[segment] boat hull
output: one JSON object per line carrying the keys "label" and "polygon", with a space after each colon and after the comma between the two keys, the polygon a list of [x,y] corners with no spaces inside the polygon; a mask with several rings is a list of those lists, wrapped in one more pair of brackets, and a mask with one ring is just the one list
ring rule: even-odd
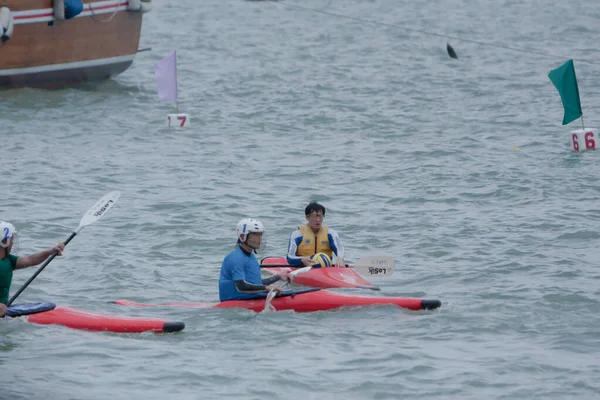
{"label": "boat hull", "polygon": [[6,5],[10,8],[14,19],[14,30],[10,39],[0,45],[0,87],[41,87],[54,88],[74,85],[86,82],[103,80],[123,72],[131,65],[137,52],[141,32],[142,16],[140,12],[127,11],[127,0],[85,1],[83,13],[69,20],[53,20],[52,0],[8,0]]}
{"label": "boat hull", "polygon": [[[13,308],[9,308],[9,316],[26,318],[31,323],[47,325],[49,324],[60,325],[75,329],[94,331],[106,331],[120,333],[140,333],[150,331],[156,333],[167,333],[180,331],[184,329],[185,325],[183,322],[178,322],[159,319],[125,316],[91,312],[68,307],[56,307],[51,303],[39,303],[39,309],[30,309],[23,311],[18,309],[28,305],[19,305]],[[19,312],[13,312],[16,308]]]}
{"label": "boat hull", "polygon": [[[294,279],[294,283],[306,286],[320,288],[361,288],[375,290],[380,290],[380,288],[362,278],[356,271],[351,268],[343,267],[331,267],[327,268],[313,268],[309,271],[297,275]],[[295,268],[277,267],[263,267],[266,265],[276,265],[287,264],[286,259],[281,257],[268,257],[261,260],[262,269],[272,275],[281,271],[292,272]]]}
{"label": "boat hull", "polygon": [[[431,310],[439,308],[442,304],[440,300],[429,299],[376,296],[362,296],[351,294],[346,294],[317,289],[309,292],[301,291],[297,294],[288,292],[285,296],[272,298],[271,305],[277,310],[292,310],[296,312],[311,312],[331,310],[335,309],[390,305],[412,310]],[[251,300],[232,300],[219,303],[196,303],[192,302],[180,303],[166,303],[158,304],[140,303],[127,300],[117,300],[113,303],[126,306],[149,307],[207,308],[242,308],[258,312],[265,310],[265,297]]]}

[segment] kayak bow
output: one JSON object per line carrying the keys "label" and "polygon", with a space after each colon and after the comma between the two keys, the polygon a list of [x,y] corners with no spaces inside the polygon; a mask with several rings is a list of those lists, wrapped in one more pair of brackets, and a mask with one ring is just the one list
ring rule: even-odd
{"label": "kayak bow", "polygon": [[[293,280],[294,283],[306,286],[320,288],[359,288],[375,290],[381,290],[378,286],[372,284],[364,279],[352,268],[340,267],[330,267],[326,268],[313,268],[306,272],[297,275]],[[282,264],[288,264],[286,259],[282,257],[267,257],[262,260],[262,269],[273,275],[282,271],[290,273],[297,268],[289,267],[281,267]],[[278,265],[278,267],[268,267],[269,264]]]}

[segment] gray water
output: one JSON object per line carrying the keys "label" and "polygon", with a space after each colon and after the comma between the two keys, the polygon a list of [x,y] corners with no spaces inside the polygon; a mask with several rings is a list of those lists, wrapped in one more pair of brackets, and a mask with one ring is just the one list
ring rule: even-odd
{"label": "gray water", "polygon": [[[0,323],[0,399],[338,399],[600,399],[600,316],[600,243],[596,152],[574,153],[567,148],[568,132],[581,126],[579,120],[562,127],[563,108],[547,72],[574,57],[586,126],[599,127],[598,63],[599,57],[598,8],[593,0],[549,2],[533,1],[433,0],[429,2],[334,0],[272,2],[155,0],[152,12],[145,14],[140,47],[149,47],[124,74],[102,84],[55,91],[24,89],[2,91],[0,118],[1,219],[13,222],[19,231],[19,254],[29,254],[66,239],[89,207],[104,194],[118,189],[123,196],[104,218],[77,234],[62,258],[55,259],[24,292],[17,302],[47,301],[91,311],[170,318],[187,324],[183,333],[163,335],[98,333],[31,324],[19,318]],[[444,302],[439,311],[418,313],[387,307],[302,314],[283,312],[256,314],[248,310],[136,309],[107,303],[118,298],[146,302],[217,301],[219,264],[235,243],[235,223],[246,216],[262,219],[268,231],[265,255],[284,255],[289,234],[303,219],[303,208],[313,199],[327,206],[326,224],[340,233],[350,263],[366,255],[393,255],[397,270],[392,277],[372,279],[386,296],[434,297]],[[192,116],[192,127],[182,130],[165,128],[165,118],[174,105],[158,101],[152,65],[175,49],[178,53],[180,110]],[[31,268],[15,272],[13,294],[36,270]],[[450,60],[444,47],[449,40],[460,58]]]}

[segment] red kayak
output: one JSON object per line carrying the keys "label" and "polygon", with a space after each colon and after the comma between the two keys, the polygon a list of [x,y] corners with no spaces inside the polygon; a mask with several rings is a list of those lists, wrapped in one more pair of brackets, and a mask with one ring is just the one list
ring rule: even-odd
{"label": "red kayak", "polygon": [[160,319],[124,316],[91,312],[67,307],[57,307],[52,303],[36,303],[34,304],[28,304],[14,305],[9,308],[9,316],[26,318],[29,322],[39,324],[51,324],[62,325],[70,328],[94,331],[107,331],[121,333],[139,333],[149,331],[157,333],[166,333],[175,332],[183,330],[185,326],[183,322],[176,322]]}
{"label": "red kayak", "polygon": [[[327,268],[313,268],[309,271],[299,274],[294,278],[293,282],[301,285],[318,288],[362,288],[376,290],[380,290],[380,288],[362,278],[354,269],[345,267],[329,267]],[[291,267],[281,267],[282,264],[288,264],[286,258],[280,257],[266,257],[261,261],[262,269],[273,275],[281,271],[291,272],[297,268]],[[266,265],[277,265],[280,267],[263,267]]]}
{"label": "red kayak", "polygon": [[[441,307],[441,301],[416,298],[380,297],[346,294],[318,289],[308,289],[296,291],[287,291],[271,300],[271,305],[277,310],[292,310],[298,312],[314,312],[342,308],[361,307],[379,305],[393,305],[412,310],[432,310]],[[192,302],[152,304],[135,302],[127,300],[115,300],[116,304],[128,306],[151,307],[211,308],[243,308],[258,312],[265,310],[266,295],[261,298],[249,300],[232,300],[219,303],[196,303]]]}

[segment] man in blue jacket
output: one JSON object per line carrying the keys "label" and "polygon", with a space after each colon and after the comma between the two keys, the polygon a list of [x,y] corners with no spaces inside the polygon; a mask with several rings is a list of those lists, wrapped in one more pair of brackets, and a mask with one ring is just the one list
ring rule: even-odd
{"label": "man in blue jacket", "polygon": [[237,248],[224,258],[221,269],[219,281],[219,293],[220,301],[250,299],[259,297],[262,293],[266,294],[271,290],[276,289],[280,294],[281,288],[272,284],[278,280],[290,281],[287,272],[280,272],[276,275],[265,279],[261,279],[260,265],[254,254],[261,246],[264,227],[260,221],[246,217],[238,223],[236,228],[237,240]]}

